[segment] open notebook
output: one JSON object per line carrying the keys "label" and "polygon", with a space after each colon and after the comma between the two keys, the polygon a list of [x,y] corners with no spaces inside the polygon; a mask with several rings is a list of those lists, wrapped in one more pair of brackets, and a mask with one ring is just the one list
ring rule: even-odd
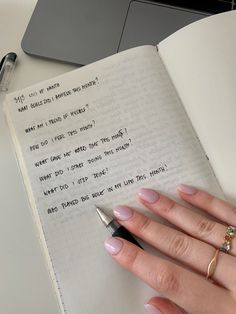
{"label": "open notebook", "polygon": [[[222,197],[221,185],[226,188],[226,194],[230,194],[229,172],[236,171],[234,142],[235,96],[236,14],[231,12],[208,18],[184,28],[160,43],[158,47],[146,46],[131,49],[74,71],[8,95],[5,102],[5,111],[16,153],[53,282],[62,311],[69,314],[82,313],[115,314],[144,313],[143,305],[150,296],[157,294],[113,262],[103,249],[103,241],[108,235],[96,214],[95,205],[109,209],[115,204],[127,204],[139,207],[135,195],[139,186],[153,187],[176,199],[176,186],[180,183],[194,184]],[[222,112],[221,119],[227,121],[227,129],[221,128],[221,121],[217,120],[215,112]],[[208,128],[208,119],[212,127]],[[200,110],[202,115],[196,114]]]}

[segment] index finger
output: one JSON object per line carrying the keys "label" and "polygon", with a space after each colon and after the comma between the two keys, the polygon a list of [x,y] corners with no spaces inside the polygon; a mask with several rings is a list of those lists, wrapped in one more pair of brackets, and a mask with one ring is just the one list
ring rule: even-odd
{"label": "index finger", "polygon": [[109,238],[105,243],[105,247],[115,260],[122,266],[136,275],[154,289],[163,294],[181,307],[192,313],[203,313],[207,314],[214,313],[217,308],[219,313],[224,312],[224,309],[221,302],[222,298],[234,306],[231,298],[225,289],[214,285],[199,275],[191,272],[173,263],[156,256],[150,254],[121,238]]}

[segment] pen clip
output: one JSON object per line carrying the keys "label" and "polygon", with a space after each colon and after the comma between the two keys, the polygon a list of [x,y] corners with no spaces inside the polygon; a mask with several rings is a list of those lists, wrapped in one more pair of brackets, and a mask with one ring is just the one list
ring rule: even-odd
{"label": "pen clip", "polygon": [[4,62],[6,58],[6,54],[2,59],[0,63],[0,81],[1,79],[1,75],[3,68],[2,70]]}
{"label": "pen clip", "polygon": [[1,93],[2,91],[4,92],[8,91],[8,88],[9,84],[15,65],[17,57],[16,53],[12,52],[11,52],[7,54],[3,58],[0,63],[0,89]]}
{"label": "pen clip", "polygon": [[0,71],[1,71],[3,64],[4,60],[5,62],[6,56],[4,56],[1,61],[0,64]]}

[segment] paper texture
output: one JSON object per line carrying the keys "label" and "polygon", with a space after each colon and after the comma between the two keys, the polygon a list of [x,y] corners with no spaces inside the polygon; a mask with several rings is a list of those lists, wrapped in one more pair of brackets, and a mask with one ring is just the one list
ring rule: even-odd
{"label": "paper texture", "polygon": [[162,42],[158,46],[160,55],[169,73],[195,129],[209,158],[215,173],[226,195],[231,199],[236,200],[235,181],[236,165],[236,148],[235,143],[236,135],[235,126],[236,108],[235,104],[236,94],[235,84],[236,78],[236,65],[235,61],[236,49],[236,12],[232,11],[207,18],[197,22],[180,30]]}
{"label": "paper texture", "polygon": [[42,226],[41,235],[47,246],[55,281],[65,312],[70,314],[83,313],[119,314],[144,313],[143,305],[155,292],[119,266],[108,256],[103,247],[103,241],[109,235],[95,213],[95,204],[109,209],[115,204],[127,204],[139,207],[136,201],[137,188],[143,186],[152,187],[175,197],[177,183],[191,183],[215,193],[220,191],[210,166],[202,150],[155,48],[147,46],[130,50],[8,96],[6,107],[6,113],[30,200],[38,220],[38,227]]}

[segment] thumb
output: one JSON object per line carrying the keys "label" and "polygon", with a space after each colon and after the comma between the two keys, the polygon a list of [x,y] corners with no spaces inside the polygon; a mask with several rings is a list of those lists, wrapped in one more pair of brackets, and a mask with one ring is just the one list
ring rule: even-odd
{"label": "thumb", "polygon": [[159,297],[155,297],[151,298],[145,306],[144,306],[148,314],[182,314],[187,313],[184,311],[174,303],[171,301],[165,298]]}

